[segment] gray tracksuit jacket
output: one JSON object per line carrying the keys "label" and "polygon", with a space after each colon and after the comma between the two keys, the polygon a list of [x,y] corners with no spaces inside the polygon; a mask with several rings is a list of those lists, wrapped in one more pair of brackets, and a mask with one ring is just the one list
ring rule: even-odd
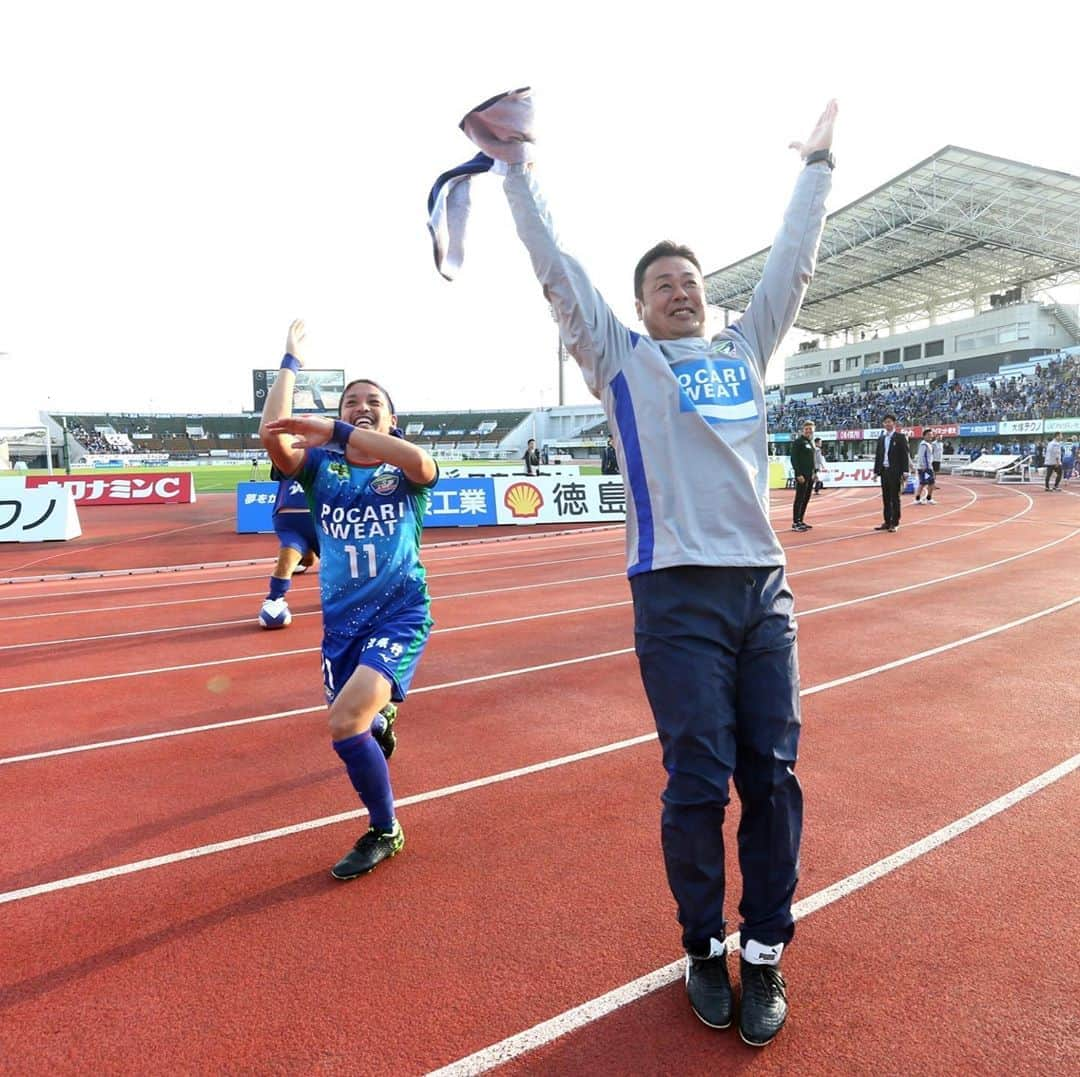
{"label": "gray tracksuit jacket", "polygon": [[619,322],[576,260],[563,251],[532,172],[522,165],[510,165],[504,185],[518,232],[557,315],[563,343],[581,367],[588,388],[602,402],[614,440],[627,492],[628,575],[680,565],[727,566],[772,566],[785,564],[785,556],[769,522],[767,431],[763,381],[767,363],[795,319],[812,276],[825,217],[824,203],[831,186],[831,172],[825,164],[805,166],[744,316],[713,337],[660,341],[638,334]]}

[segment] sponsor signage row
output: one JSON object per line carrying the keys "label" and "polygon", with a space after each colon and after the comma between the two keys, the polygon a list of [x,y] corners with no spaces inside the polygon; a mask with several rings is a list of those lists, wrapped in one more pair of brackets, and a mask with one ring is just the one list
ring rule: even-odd
{"label": "sponsor signage row", "polygon": [[0,479],[0,543],[13,542],[24,543],[46,541],[63,541],[81,536],[81,526],[72,492],[61,483],[36,484],[34,488],[28,488],[25,478]]}
{"label": "sponsor signage row", "polygon": [[1044,420],[1044,429],[1046,433],[1069,432],[1080,432],[1080,417],[1067,417],[1065,418]]}
{"label": "sponsor signage row", "polygon": [[[426,527],[504,525],[508,524],[525,525],[541,523],[623,522],[626,515],[625,489],[621,479],[602,476],[543,476],[536,477],[505,476],[493,477],[442,477],[431,493],[431,502],[425,520]],[[237,531],[241,533],[273,531],[272,513],[277,483],[244,482],[237,485]]]}
{"label": "sponsor signage row", "polygon": [[190,472],[151,473],[117,476],[28,476],[25,481],[28,490],[50,484],[59,483],[70,489],[78,506],[146,504],[181,504],[194,503],[196,499],[194,481]]}
{"label": "sponsor signage row", "polygon": [[998,432],[1002,434],[1041,434],[1043,431],[1043,419],[1033,419],[1031,420],[1003,421],[998,424]]}

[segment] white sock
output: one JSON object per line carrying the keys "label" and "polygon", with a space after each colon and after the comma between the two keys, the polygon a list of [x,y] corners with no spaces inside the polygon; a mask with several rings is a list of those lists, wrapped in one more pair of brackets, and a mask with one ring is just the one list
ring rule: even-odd
{"label": "white sock", "polygon": [[751,964],[766,965],[778,965],[785,945],[780,943],[767,946],[751,938],[741,949],[742,958]]}

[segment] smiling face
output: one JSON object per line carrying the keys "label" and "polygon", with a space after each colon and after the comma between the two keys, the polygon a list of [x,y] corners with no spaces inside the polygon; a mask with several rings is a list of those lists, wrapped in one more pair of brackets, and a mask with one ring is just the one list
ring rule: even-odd
{"label": "smiling face", "polygon": [[700,270],[687,258],[673,255],[658,258],[647,266],[642,282],[641,295],[636,301],[636,310],[650,337],[657,340],[668,340],[704,336],[706,320],[704,283]]}
{"label": "smiling face", "polygon": [[364,381],[356,381],[347,386],[340,402],[339,411],[342,420],[361,429],[366,429],[381,433],[389,433],[397,418],[392,414],[386,394],[375,384]]}

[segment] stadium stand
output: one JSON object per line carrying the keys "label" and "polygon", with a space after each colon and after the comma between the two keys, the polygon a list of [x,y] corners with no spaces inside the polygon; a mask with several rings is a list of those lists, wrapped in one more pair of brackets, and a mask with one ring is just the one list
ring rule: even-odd
{"label": "stadium stand", "polygon": [[903,423],[914,425],[954,424],[1065,417],[1080,415],[1080,356],[1065,353],[1044,363],[1038,363],[1032,376],[1004,377],[998,374],[982,378],[958,380],[934,386],[910,386],[845,395],[830,395],[808,399],[788,400],[768,408],[769,430],[793,432],[807,419],[813,420],[820,429],[839,429],[877,426],[884,411],[894,411]]}

